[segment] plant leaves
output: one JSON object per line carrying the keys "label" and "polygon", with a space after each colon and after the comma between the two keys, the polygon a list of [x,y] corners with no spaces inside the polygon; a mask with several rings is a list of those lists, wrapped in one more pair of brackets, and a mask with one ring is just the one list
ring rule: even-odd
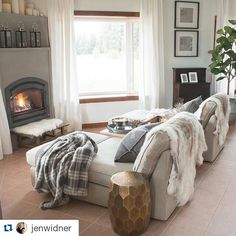
{"label": "plant leaves", "polygon": [[232,35],[231,34],[228,38],[228,41],[231,43],[235,42],[235,37]]}
{"label": "plant leaves", "polygon": [[234,25],[236,25],[236,20],[229,20],[229,24],[230,23]]}
{"label": "plant leaves", "polygon": [[218,81],[225,79],[227,77],[222,76],[220,77],[219,77],[215,80]]}
{"label": "plant leaves", "polygon": [[219,29],[218,31],[217,29],[217,34],[224,34],[224,33],[223,29]]}
{"label": "plant leaves", "polygon": [[229,34],[231,34],[231,33],[233,30],[233,28],[229,26],[225,26],[224,29],[225,32]]}
{"label": "plant leaves", "polygon": [[221,71],[221,70],[217,68],[211,68],[211,73],[215,74],[216,75],[222,72]]}

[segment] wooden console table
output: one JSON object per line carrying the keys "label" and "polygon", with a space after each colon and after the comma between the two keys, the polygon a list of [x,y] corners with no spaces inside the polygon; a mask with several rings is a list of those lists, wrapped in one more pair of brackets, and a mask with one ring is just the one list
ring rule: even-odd
{"label": "wooden console table", "polygon": [[[206,81],[206,68],[173,68],[173,105],[176,103],[181,101],[186,102],[195,98],[201,95],[202,95],[203,99],[209,98],[210,94],[210,83]],[[198,83],[181,83],[180,73],[181,74],[187,74],[190,72],[196,72],[198,77]]]}

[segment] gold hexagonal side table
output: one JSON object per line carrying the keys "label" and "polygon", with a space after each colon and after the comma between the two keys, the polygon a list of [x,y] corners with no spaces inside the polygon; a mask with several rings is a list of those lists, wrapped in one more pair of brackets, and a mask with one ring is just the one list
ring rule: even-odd
{"label": "gold hexagonal side table", "polygon": [[142,234],[147,228],[149,224],[150,220],[151,209],[150,188],[149,182],[147,178],[143,174],[136,172],[129,171],[125,171],[114,174],[111,178],[111,184],[108,203],[109,213],[113,229],[116,233],[122,236],[136,236]]}

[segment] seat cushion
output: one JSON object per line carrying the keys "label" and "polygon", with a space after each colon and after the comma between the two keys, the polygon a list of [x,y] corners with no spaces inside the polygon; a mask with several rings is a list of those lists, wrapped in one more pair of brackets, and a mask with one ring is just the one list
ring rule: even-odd
{"label": "seat cushion", "polygon": [[[90,166],[89,171],[89,182],[90,182],[104,186],[109,187],[110,183],[110,179],[113,174],[122,171],[128,170],[132,170],[133,166],[133,163],[115,163],[114,158],[119,145],[122,139],[118,138],[113,138],[103,135],[92,133],[84,132],[87,134],[98,144],[98,153],[94,158]],[[44,144],[29,150],[26,154],[27,162],[32,166],[36,166],[37,161],[35,157],[38,150],[42,147],[47,147],[51,142]]]}
{"label": "seat cushion", "polygon": [[[49,141],[51,142],[46,143],[31,149],[30,150],[26,152],[26,157],[28,164],[35,167],[37,162],[36,155],[36,154],[41,147],[45,147],[45,148],[53,142],[54,141]],[[111,137],[99,134],[88,132],[82,132],[88,135],[91,138],[98,144],[104,141],[105,140],[110,138]]]}
{"label": "seat cushion", "polygon": [[91,164],[89,171],[89,182],[99,184],[104,186],[109,187],[110,183],[110,179],[112,175],[118,172],[129,170],[132,170],[133,166],[133,163],[124,163],[114,162],[114,158],[117,150],[120,144],[121,140],[120,138],[111,138],[106,140],[99,144],[98,145],[98,152],[93,161]]}

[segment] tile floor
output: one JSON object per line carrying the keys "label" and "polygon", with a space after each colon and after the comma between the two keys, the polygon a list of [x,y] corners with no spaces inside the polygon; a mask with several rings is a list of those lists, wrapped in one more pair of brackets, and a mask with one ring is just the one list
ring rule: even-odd
{"label": "tile floor", "polygon": [[[196,185],[194,199],[184,207],[176,209],[168,221],[164,222],[156,220],[152,220],[148,229],[143,235],[148,236],[154,235],[173,236],[202,236],[236,236],[236,135],[236,127],[231,125],[227,138],[226,145],[216,161],[212,164],[206,163],[197,170]],[[38,194],[32,190],[30,178],[29,167],[25,159],[25,155],[26,149],[20,149],[8,156],[2,161],[0,161],[0,198],[2,203],[3,213],[3,217],[6,219],[80,219],[80,236],[86,236],[115,235],[112,230],[107,209],[102,207],[73,200],[66,206],[53,210],[49,210],[43,211],[39,209],[39,203],[51,197],[47,194]]]}

